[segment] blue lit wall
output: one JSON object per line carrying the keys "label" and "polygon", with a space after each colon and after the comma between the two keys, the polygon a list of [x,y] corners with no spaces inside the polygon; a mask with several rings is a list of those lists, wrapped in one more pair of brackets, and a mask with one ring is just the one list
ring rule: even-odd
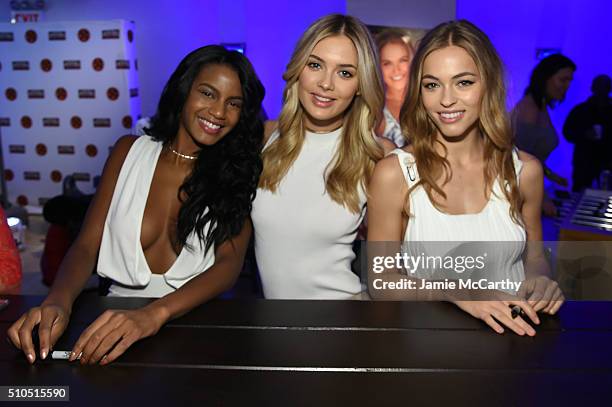
{"label": "blue lit wall", "polygon": [[520,98],[527,84],[531,70],[536,63],[536,48],[558,48],[579,66],[565,101],[550,113],[552,120],[561,137],[561,145],[548,159],[549,166],[568,178],[571,178],[571,156],[573,146],[565,141],[561,135],[561,130],[565,118],[573,106],[585,100],[590,94],[590,86],[593,76],[602,73],[612,74],[612,35],[610,29],[610,20],[612,16],[612,3],[608,0],[517,0],[498,2],[483,0],[457,0],[457,18],[465,18],[476,24],[488,34],[506,64],[510,88],[510,105],[513,106]]}

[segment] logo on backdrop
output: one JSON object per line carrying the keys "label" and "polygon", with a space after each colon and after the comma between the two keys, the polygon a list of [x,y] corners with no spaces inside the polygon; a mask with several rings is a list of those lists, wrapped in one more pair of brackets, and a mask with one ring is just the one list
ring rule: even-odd
{"label": "logo on backdrop", "polygon": [[29,100],[30,99],[44,99],[45,96],[44,91],[43,89],[29,89],[27,92]]}
{"label": "logo on backdrop", "polygon": [[64,31],[49,31],[48,33],[48,37],[49,41],[65,41],[66,39],[66,32]]}
{"label": "logo on backdrop", "polygon": [[29,62],[30,61],[12,61],[12,69],[15,71],[25,71],[30,69]]}
{"label": "logo on backdrop", "polygon": [[111,29],[107,30],[103,30],[102,33],[102,39],[119,39],[120,37],[120,30],[118,29]]}
{"label": "logo on backdrop", "polygon": [[58,145],[58,154],[63,155],[71,155],[75,154],[75,151],[74,146],[70,145]]}

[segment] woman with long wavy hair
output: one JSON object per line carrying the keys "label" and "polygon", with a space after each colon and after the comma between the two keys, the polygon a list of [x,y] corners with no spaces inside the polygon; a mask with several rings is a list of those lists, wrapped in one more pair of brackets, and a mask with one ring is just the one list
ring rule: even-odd
{"label": "woman with long wavy hair", "polygon": [[382,83],[372,39],[366,27],[354,17],[336,14],[326,16],[313,23],[300,38],[283,76],[286,83],[283,96],[283,105],[278,122],[266,122],[266,142],[263,153],[263,170],[252,212],[255,234],[255,250],[265,298],[347,298],[360,296],[363,290],[359,277],[351,271],[351,262],[355,256],[351,248],[365,211],[367,186],[376,162],[383,157],[382,141],[376,139],[372,131],[382,110],[384,99]]}
{"label": "woman with long wavy hair", "polygon": [[[538,323],[537,310],[554,314],[563,303],[563,296],[556,283],[547,276],[545,261],[537,244],[527,244],[525,270],[521,257],[524,244],[542,240],[540,213],[543,190],[542,167],[537,159],[514,148],[507,108],[502,63],[488,37],[471,23],[461,20],[442,24],[428,32],[419,45],[411,67],[409,91],[401,113],[402,130],[411,138],[412,146],[398,149],[377,164],[370,186],[368,242],[406,242],[408,247],[436,241],[457,242],[474,241],[485,242],[520,242],[520,244],[499,243],[496,264],[506,265],[504,278],[522,281],[520,291],[458,293],[449,291],[406,290],[399,295],[414,299],[438,298],[450,300],[472,315],[483,320],[497,332],[503,333],[502,324],[521,335],[534,335],[535,331],[525,320],[511,312],[510,306],[518,307],[534,321]],[[371,293],[375,298],[379,293],[372,289]],[[479,297],[482,301],[464,301]],[[493,267],[491,273],[503,272]]]}
{"label": "woman with long wavy hair", "polygon": [[70,360],[80,357],[81,363],[111,363],[136,341],[155,334],[164,324],[230,288],[239,274],[252,229],[249,216],[262,166],[260,152],[264,126],[259,118],[264,90],[248,60],[238,52],[231,52],[220,46],[206,46],[193,51],[182,60],[163,90],[156,114],[145,136],[123,136],[115,145],[105,166],[99,187],[90,206],[80,233],[63,262],[51,291],[40,307],[33,308],[10,327],[8,335],[14,345],[23,350],[30,364],[37,358],[32,341],[32,329],[39,324],[40,356],[43,360],[67,326],[74,301],[96,267],[99,275],[113,280],[108,295],[159,298],[145,307],[134,310],[114,310],[105,312],[83,332],[72,349]]}

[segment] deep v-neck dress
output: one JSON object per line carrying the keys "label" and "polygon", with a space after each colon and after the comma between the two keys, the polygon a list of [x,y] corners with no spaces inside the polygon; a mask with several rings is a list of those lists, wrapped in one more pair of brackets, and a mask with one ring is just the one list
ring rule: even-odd
{"label": "deep v-neck dress", "polygon": [[[189,280],[211,267],[215,260],[214,251],[212,247],[205,253],[204,242],[200,242],[195,231],[190,234],[187,240],[192,249],[184,247],[170,268],[163,274],[154,274],[150,270],[141,245],[141,235],[142,221],[155,169],[163,146],[148,136],[141,136],[133,144],[125,159],[118,177],[104,226],[97,267],[98,274],[114,280],[108,295],[144,297],[161,297],[179,288]],[[203,232],[207,233],[209,224]]]}

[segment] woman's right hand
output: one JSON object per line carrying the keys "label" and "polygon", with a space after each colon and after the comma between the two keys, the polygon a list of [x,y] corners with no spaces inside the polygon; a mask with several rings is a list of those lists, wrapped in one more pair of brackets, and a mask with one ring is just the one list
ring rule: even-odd
{"label": "woman's right hand", "polygon": [[39,307],[35,307],[31,309],[17,320],[8,330],[8,337],[15,346],[23,351],[30,363],[34,363],[36,359],[36,351],[33,344],[32,333],[35,326],[39,325],[38,333],[40,346],[40,355],[42,359],[46,358],[57,341],[67,327],[70,315],[70,310],[58,305],[53,304],[43,305]]}
{"label": "woman's right hand", "polygon": [[[513,317],[511,307],[515,306],[519,306],[524,313],[536,324],[541,323],[536,312],[528,302],[517,297],[500,300],[453,301],[459,308],[473,316],[484,321],[495,331],[500,334],[504,333],[504,330],[500,323],[509,328],[517,334],[522,336],[526,334],[533,337],[536,333],[533,327],[528,324],[520,315]],[[509,294],[508,297],[514,297]]]}

